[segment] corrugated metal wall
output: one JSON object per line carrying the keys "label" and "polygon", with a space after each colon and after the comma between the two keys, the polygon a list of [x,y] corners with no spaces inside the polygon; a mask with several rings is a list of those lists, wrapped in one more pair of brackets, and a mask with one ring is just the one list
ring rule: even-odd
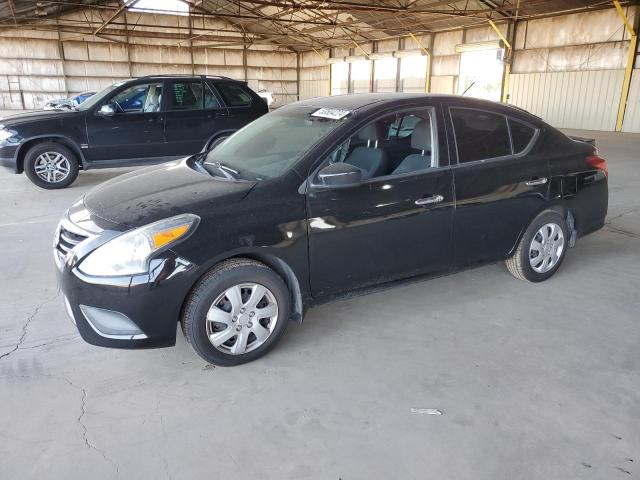
{"label": "corrugated metal wall", "polygon": [[510,75],[510,102],[544,119],[552,125],[559,128],[570,128],[594,130],[614,130],[624,74],[624,70],[602,70],[598,71],[533,73]]}
{"label": "corrugated metal wall", "polygon": [[[628,33],[614,8],[593,12],[532,20],[518,23],[516,34],[514,57],[509,85],[510,102],[541,117],[556,127],[581,129],[614,131],[629,48]],[[636,10],[632,7],[626,7],[628,17],[633,17]],[[633,121],[629,119],[628,125],[632,130]]]}
{"label": "corrugated metal wall", "polygon": [[632,76],[629,95],[622,130],[625,132],[633,132],[637,133],[640,132],[640,69],[635,69]]}
{"label": "corrugated metal wall", "polygon": [[305,52],[300,55],[300,71],[299,75],[300,81],[300,99],[303,99],[329,95],[330,93],[330,69],[325,60],[329,57],[329,50]]}
{"label": "corrugated metal wall", "polygon": [[[41,107],[45,101],[75,93],[99,90],[119,80],[154,74],[197,74],[220,75],[248,81],[249,86],[257,91],[264,89],[273,92],[277,106],[297,100],[297,54],[291,51],[278,50],[268,45],[252,45],[245,53],[243,46],[209,47],[207,42],[194,40],[190,43],[144,37],[131,36],[122,43],[110,42],[98,37],[48,31],[7,29],[0,33],[0,109],[20,108],[33,109]],[[178,32],[191,33],[196,39],[198,32],[219,30],[221,34],[242,41],[242,33],[231,32],[229,24],[210,18],[203,18],[190,27],[186,16],[128,12],[120,17],[132,25],[138,23],[137,31],[151,30],[162,31],[163,26],[179,27]],[[67,14],[66,18],[84,22],[97,13],[86,10]]]}

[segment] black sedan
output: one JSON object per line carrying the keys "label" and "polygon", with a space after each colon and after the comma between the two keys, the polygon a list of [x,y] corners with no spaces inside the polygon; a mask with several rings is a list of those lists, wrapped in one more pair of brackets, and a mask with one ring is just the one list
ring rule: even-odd
{"label": "black sedan", "polygon": [[207,153],[127,174],[100,185],[73,205],[60,223],[54,239],[54,254],[68,312],[85,341],[98,345],[125,349],[174,345],[177,321],[194,350],[211,364],[235,365],[261,357],[281,338],[289,320],[301,321],[308,307],[354,292],[363,292],[412,277],[437,275],[484,263],[505,261],[509,271],[519,279],[539,283],[555,274],[576,238],[603,227],[608,202],[607,165],[591,142],[568,137],[536,117],[512,106],[453,96],[394,94],[374,94],[311,99],[286,106],[253,122]]}

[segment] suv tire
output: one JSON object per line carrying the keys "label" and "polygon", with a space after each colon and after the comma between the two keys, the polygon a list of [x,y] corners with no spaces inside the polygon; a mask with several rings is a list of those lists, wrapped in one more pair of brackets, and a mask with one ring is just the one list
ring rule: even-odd
{"label": "suv tire", "polygon": [[79,167],[77,156],[65,145],[55,142],[45,142],[37,144],[29,149],[25,155],[24,164],[24,171],[28,178],[37,186],[46,189],[57,189],[66,188],[74,182],[78,175]]}

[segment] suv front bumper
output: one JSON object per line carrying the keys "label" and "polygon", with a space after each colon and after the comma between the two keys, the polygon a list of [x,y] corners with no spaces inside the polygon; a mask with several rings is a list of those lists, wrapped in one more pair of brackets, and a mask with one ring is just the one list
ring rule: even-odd
{"label": "suv front bumper", "polygon": [[1,166],[15,173],[20,173],[17,163],[16,158],[18,147],[18,145],[12,144],[4,144],[0,143],[0,166]]}

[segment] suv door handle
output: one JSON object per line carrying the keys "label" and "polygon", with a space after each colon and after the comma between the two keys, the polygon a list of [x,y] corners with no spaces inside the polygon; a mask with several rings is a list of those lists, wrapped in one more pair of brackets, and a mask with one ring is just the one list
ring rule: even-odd
{"label": "suv door handle", "polygon": [[534,186],[543,185],[547,183],[548,179],[546,177],[542,177],[540,178],[535,178],[530,180],[526,182],[525,183],[526,186]]}
{"label": "suv door handle", "polygon": [[425,197],[415,200],[415,204],[420,206],[436,204],[442,202],[444,199],[443,195],[438,194],[429,197]]}

